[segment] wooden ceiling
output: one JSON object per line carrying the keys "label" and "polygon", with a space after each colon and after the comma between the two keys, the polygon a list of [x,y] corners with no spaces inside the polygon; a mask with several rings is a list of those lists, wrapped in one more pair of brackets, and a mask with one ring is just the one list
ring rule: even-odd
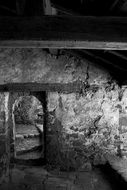
{"label": "wooden ceiling", "polygon": [[75,12],[75,14],[85,15],[104,16],[109,15],[107,16],[116,15],[126,15],[127,9],[127,1],[125,0],[68,0],[51,0],[53,6],[57,8],[62,11],[63,10],[67,10],[73,12]]}
{"label": "wooden ceiling", "polygon": [[69,52],[73,54],[73,53],[83,57],[89,61],[102,65],[108,69],[115,77],[122,81],[127,79],[127,75],[127,13],[127,1],[125,0],[64,0],[7,0],[1,0],[0,5],[0,47],[3,48],[13,47],[16,48],[49,48],[68,49]]}
{"label": "wooden ceiling", "polygon": [[[118,16],[116,13],[120,11],[121,7],[125,4],[125,1],[117,0],[78,0],[69,0],[69,4],[67,0],[13,0],[11,2],[6,0],[1,0],[0,5],[1,13],[0,20],[0,47],[29,47],[52,48],[57,48],[80,49],[93,49],[116,50],[127,50],[127,16]],[[53,15],[53,8],[56,10],[55,15]],[[110,13],[115,14],[111,17]],[[44,16],[49,15],[51,16]]]}
{"label": "wooden ceiling", "polygon": [[68,0],[21,0],[1,0],[0,3],[0,15],[4,15],[7,16],[7,15],[11,16],[15,16],[19,14],[21,14],[27,16],[40,15],[44,13],[43,11],[44,5],[50,2],[51,6],[57,9],[57,13],[63,13],[65,14],[71,12],[69,13],[73,13],[76,15],[81,15],[88,16],[92,15],[97,16],[126,16],[127,14],[127,0]]}

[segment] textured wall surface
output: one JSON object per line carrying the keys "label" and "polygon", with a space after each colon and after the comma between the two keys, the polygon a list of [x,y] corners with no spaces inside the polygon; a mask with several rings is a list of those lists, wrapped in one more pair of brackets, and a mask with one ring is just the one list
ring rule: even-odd
{"label": "textured wall surface", "polygon": [[73,56],[66,55],[66,54],[62,55],[57,58],[45,52],[41,49],[0,49],[0,84],[4,84],[14,82],[31,82],[52,83],[65,83],[77,81],[81,81],[86,82],[84,81],[88,78],[87,74],[88,66],[89,68],[89,73],[90,75],[89,80],[91,84],[101,84],[107,82],[109,75],[104,70],[99,68],[96,65],[95,67],[91,64],[89,64],[85,61],[77,58]]}
{"label": "textured wall surface", "polygon": [[[106,154],[115,155],[126,155],[126,140],[127,112],[126,114],[127,106],[127,88],[121,89],[115,80],[110,76],[108,71],[93,63],[90,63],[83,59],[65,53],[57,57],[49,54],[41,49],[0,49],[0,84],[13,83],[39,82],[43,84],[46,83],[66,84],[81,81],[81,91],[79,92],[73,91],[73,93],[65,93],[56,91],[47,93],[47,126],[48,130],[47,137],[48,162],[55,167],[58,166],[63,169],[78,169],[83,170],[90,169],[92,165],[102,164],[106,162]],[[5,129],[0,128],[1,131]]]}
{"label": "textured wall surface", "polygon": [[7,172],[9,161],[9,139],[7,138],[8,136],[9,131],[8,128],[8,102],[9,94],[7,93],[0,93],[0,183],[7,174]]}
{"label": "textured wall surface", "polygon": [[[70,167],[74,168],[80,167],[80,169],[85,169],[86,163],[89,164],[89,162],[96,165],[99,164],[104,164],[106,161],[105,154],[110,154],[114,155],[118,154],[119,150],[119,139],[120,135],[119,126],[119,110],[117,106],[119,102],[118,97],[118,88],[116,84],[111,90],[109,85],[109,87],[99,87],[96,92],[92,90],[88,89],[84,95],[81,95],[73,93],[69,94],[55,93],[48,93],[48,107],[50,124],[51,132],[54,130],[53,134],[56,136],[51,142],[51,149],[53,142],[57,145],[58,153],[56,155],[68,156]],[[64,166],[65,160],[60,158],[61,162],[63,160],[62,166]],[[50,154],[49,158],[53,157]]]}

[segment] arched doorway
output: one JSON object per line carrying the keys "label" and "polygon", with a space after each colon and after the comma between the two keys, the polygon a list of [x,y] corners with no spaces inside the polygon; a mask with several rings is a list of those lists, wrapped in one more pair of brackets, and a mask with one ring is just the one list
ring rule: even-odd
{"label": "arched doorway", "polygon": [[10,98],[11,96],[10,103],[10,132],[11,142],[10,140],[11,156],[11,162],[20,161],[18,162],[22,161],[27,164],[29,160],[30,161],[44,160],[45,156],[45,140],[44,117],[45,113],[43,103],[45,102],[43,101],[44,93],[42,92],[12,92]]}

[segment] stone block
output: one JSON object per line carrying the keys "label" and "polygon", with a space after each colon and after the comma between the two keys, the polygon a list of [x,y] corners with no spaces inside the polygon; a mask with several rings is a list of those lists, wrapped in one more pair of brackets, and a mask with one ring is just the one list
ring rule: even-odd
{"label": "stone block", "polygon": [[120,117],[119,120],[119,125],[122,126],[127,126],[127,116],[122,116],[124,117]]}
{"label": "stone block", "polygon": [[121,126],[120,127],[120,133],[127,133],[127,125],[123,125]]}

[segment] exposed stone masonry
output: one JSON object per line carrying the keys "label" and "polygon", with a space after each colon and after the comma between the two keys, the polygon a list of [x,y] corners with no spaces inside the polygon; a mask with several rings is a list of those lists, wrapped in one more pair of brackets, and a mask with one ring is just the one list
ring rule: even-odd
{"label": "exposed stone masonry", "polygon": [[9,166],[9,154],[10,150],[9,145],[10,144],[9,141],[9,137],[8,139],[9,133],[8,116],[8,101],[9,93],[1,93],[0,96],[0,182],[2,182],[8,172]]}

